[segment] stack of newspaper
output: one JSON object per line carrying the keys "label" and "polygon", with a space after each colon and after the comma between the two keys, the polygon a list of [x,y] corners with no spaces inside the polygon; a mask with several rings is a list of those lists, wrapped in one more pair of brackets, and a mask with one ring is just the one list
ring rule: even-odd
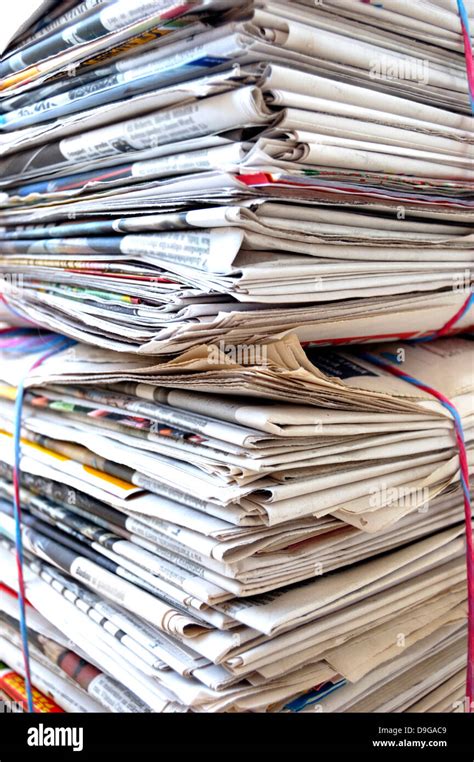
{"label": "stack of newspaper", "polygon": [[205,0],[175,4],[170,0],[84,2],[7,51],[0,66],[0,204],[0,268],[7,292],[6,319],[13,311],[51,329],[110,349],[168,355],[225,336],[230,342],[262,340],[289,329],[305,341],[355,340],[465,329],[474,321],[462,312],[472,281],[474,158],[474,127],[470,115],[460,23],[452,0],[419,4],[393,0],[382,9],[351,1]]}
{"label": "stack of newspaper", "polygon": [[[468,469],[474,470],[474,358],[472,301],[474,144],[460,22],[455,0],[384,0],[383,7],[346,0],[87,0],[31,3],[30,17],[0,33],[0,287],[0,532],[0,660],[19,681],[24,673],[16,564],[14,503],[21,501],[31,678],[39,701],[53,711],[186,712],[463,711],[466,658],[465,522],[457,436],[450,411],[425,388],[433,387],[456,407],[464,432]],[[14,442],[21,435],[19,463]]]}
{"label": "stack of newspaper", "polygon": [[[261,362],[241,364],[207,346],[207,371],[203,357],[146,366],[133,355],[115,355],[78,344],[48,359],[28,376],[23,413],[21,480],[28,601],[61,633],[53,641],[72,640],[81,655],[121,686],[113,694],[116,708],[137,711],[124,686],[153,711],[267,711],[300,709],[331,696],[330,707],[349,709],[369,700],[377,710],[408,708],[420,701],[443,700],[462,685],[465,662],[465,598],[464,524],[456,442],[449,413],[427,393],[377,367],[377,361],[398,355],[405,372],[436,385],[462,414],[470,464],[474,465],[472,397],[474,346],[467,338],[450,338],[427,343],[378,346],[373,354],[332,349],[303,352],[295,336],[260,347]],[[2,355],[0,527],[2,531],[3,583],[14,591],[12,495],[14,396],[26,363],[35,363],[52,337],[19,332],[17,347],[36,341],[37,353]],[[0,643],[0,657],[21,671],[19,635],[10,620]],[[421,685],[402,676],[408,670],[417,670]],[[437,652],[443,670],[432,672]],[[44,667],[44,657],[33,649],[34,658]],[[14,617],[11,592],[7,614]]]}

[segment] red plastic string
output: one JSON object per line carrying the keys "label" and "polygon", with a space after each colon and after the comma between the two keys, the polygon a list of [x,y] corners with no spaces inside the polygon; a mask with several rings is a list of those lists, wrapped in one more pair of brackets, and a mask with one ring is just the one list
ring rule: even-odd
{"label": "red plastic string", "polygon": [[469,18],[463,0],[457,0],[458,11],[461,22],[461,32],[463,40],[465,59],[466,73],[471,110],[474,116],[474,61],[469,28]]}
{"label": "red plastic string", "polygon": [[[453,333],[453,328],[458,321],[474,306],[474,294],[470,293],[460,308],[440,329],[419,334],[419,332],[409,332],[393,334],[378,334],[362,336],[355,336],[333,339],[314,340],[306,342],[301,342],[303,347],[316,346],[327,344],[334,345],[342,345],[350,342],[355,343],[362,343],[370,340],[374,341],[399,340],[425,340],[445,337]],[[466,332],[474,329],[474,324],[462,329]]]}
{"label": "red plastic string", "polygon": [[453,418],[455,434],[458,448],[463,496],[465,520],[466,558],[468,613],[467,619],[468,631],[466,681],[466,711],[470,713],[474,710],[474,562],[474,547],[472,525],[472,516],[469,481],[469,468],[461,418],[455,406],[444,394],[405,373],[398,368],[381,360],[376,356],[362,352],[361,356],[377,366],[382,368],[391,374],[411,383],[439,400],[444,407],[449,410]]}

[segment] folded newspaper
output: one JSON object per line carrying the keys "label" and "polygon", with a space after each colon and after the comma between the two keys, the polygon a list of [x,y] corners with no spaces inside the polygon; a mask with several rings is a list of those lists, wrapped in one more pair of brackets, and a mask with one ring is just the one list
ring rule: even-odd
{"label": "folded newspaper", "polygon": [[[57,0],[29,0],[0,32],[0,506],[0,699],[18,711],[27,708],[15,543],[16,487],[21,505],[30,671],[35,712],[456,712],[465,710],[467,597],[462,467],[474,472],[473,134],[462,31],[456,0],[384,0],[383,6],[350,0]],[[467,464],[462,459],[451,413],[428,389],[432,388],[455,406],[464,434]],[[473,2],[465,10],[474,26]],[[390,373],[387,365],[417,382]]]}

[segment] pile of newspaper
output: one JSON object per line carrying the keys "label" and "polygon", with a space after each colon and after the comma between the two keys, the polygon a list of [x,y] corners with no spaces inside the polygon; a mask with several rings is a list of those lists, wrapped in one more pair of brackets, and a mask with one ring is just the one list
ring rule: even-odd
{"label": "pile of newspaper", "polygon": [[[462,337],[422,344],[380,345],[372,355],[336,350],[303,351],[295,337],[261,346],[261,364],[243,365],[215,353],[147,366],[133,355],[117,355],[78,345],[55,354],[30,373],[24,402],[21,481],[28,601],[37,610],[30,626],[64,647],[72,642],[80,655],[106,674],[90,684],[93,697],[109,708],[139,710],[127,691],[152,710],[275,711],[317,701],[334,708],[414,709],[439,697],[452,709],[451,688],[462,697],[465,665],[465,592],[464,527],[456,441],[449,413],[428,394],[378,368],[376,361],[397,353],[404,354],[403,371],[435,384],[462,414],[469,458],[474,465],[473,441],[474,345]],[[37,352],[2,354],[1,459],[0,516],[3,582],[14,590],[12,495],[14,397],[25,367],[43,355],[50,335],[17,334],[17,347],[37,343]],[[9,619],[0,643],[0,658],[19,671],[22,665],[18,631]],[[33,666],[41,690],[57,685],[61,665],[46,664],[33,639]],[[16,611],[11,595],[2,605],[11,618]],[[118,685],[113,692],[102,683],[113,678]]]}
{"label": "pile of newspaper", "polygon": [[[1,224],[0,266],[12,309],[53,330],[111,349],[168,355],[224,336],[231,342],[262,340],[289,328],[305,342],[429,333],[444,328],[462,308],[472,281],[472,200],[474,185],[474,125],[470,115],[461,29],[453,0],[409,4],[404,0],[393,0],[382,9],[347,0],[285,2],[278,0],[200,0],[173,5],[172,0],[87,0],[8,51],[0,67],[0,152]],[[469,328],[473,317],[462,314],[453,329]]]}
{"label": "pile of newspaper", "polygon": [[[456,407],[464,432],[468,468],[474,471],[474,359],[472,298],[474,142],[457,0],[384,0],[383,7],[346,0],[183,0],[41,2],[20,30],[3,29],[4,55],[0,62],[0,300],[0,518],[0,660],[21,679],[24,672],[16,563],[14,502],[21,503],[31,678],[40,698],[65,711],[180,712],[463,711],[466,658],[465,522],[458,442],[450,411],[425,388],[433,387]],[[20,459],[13,443],[21,432]]]}

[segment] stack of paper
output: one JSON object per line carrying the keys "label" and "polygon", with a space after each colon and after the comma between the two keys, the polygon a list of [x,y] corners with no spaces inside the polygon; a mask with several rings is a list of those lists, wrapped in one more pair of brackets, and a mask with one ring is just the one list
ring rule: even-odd
{"label": "stack of paper", "polygon": [[[428,394],[380,369],[366,356],[337,349],[303,353],[295,338],[265,346],[268,364],[240,365],[223,356],[204,392],[177,389],[183,370],[137,367],[136,357],[119,355],[107,385],[98,385],[109,360],[92,347],[76,346],[48,359],[31,374],[24,404],[21,491],[28,563],[28,601],[91,661],[154,710],[245,711],[295,710],[320,699],[332,685],[345,711],[369,699],[380,712],[388,701],[402,709],[457,681],[465,664],[465,606],[464,527],[455,436],[448,412]],[[425,344],[380,345],[374,357],[382,359],[404,352],[404,371],[434,383],[461,411],[470,461],[474,465],[472,442],[473,345],[458,337]],[[9,359],[5,352],[2,369],[0,527],[4,536],[3,583],[15,588],[15,569],[8,559],[14,535],[12,512],[12,404],[23,362],[35,362],[35,353]],[[215,393],[225,387],[229,373],[240,396],[267,379],[273,397],[308,399],[305,405]],[[112,633],[120,627],[147,651],[131,661],[126,638],[118,650]],[[407,681],[403,701],[397,686],[402,673],[415,667],[423,677],[422,686]],[[89,644],[98,640],[115,647],[113,668]],[[146,674],[155,698],[134,688]],[[445,672],[433,674],[431,660],[438,649]],[[203,358],[190,386],[207,377]],[[104,635],[98,611],[113,623]],[[393,682],[379,695],[380,675]],[[305,693],[316,685],[324,686],[323,694]],[[133,672],[135,684],[125,678],[123,669]],[[134,381],[145,370],[146,383]],[[285,348],[293,364],[284,365]]]}
{"label": "stack of paper", "polygon": [[394,0],[384,9],[338,0],[317,4],[306,2],[206,0],[175,5],[167,0],[82,3],[72,26],[59,21],[9,51],[0,67],[0,135],[1,205],[0,269],[5,282],[7,319],[15,312],[50,328],[106,348],[160,354],[178,353],[201,342],[263,340],[289,328],[304,341],[359,340],[467,329],[473,317],[462,312],[472,282],[473,124],[470,116],[460,23],[451,3],[410,4]]}
{"label": "stack of paper", "polygon": [[450,410],[426,389],[431,388],[457,408],[464,433],[468,469],[474,470],[474,322],[472,306],[474,143],[460,21],[455,0],[384,0],[383,7],[346,0],[184,0],[68,0],[31,3],[31,17],[1,31],[0,90],[0,342],[0,658],[20,678],[24,673],[15,552],[15,493],[21,504],[31,677],[36,690],[53,701],[57,711],[168,712],[463,711],[466,647],[465,507],[461,490],[459,444]]}

